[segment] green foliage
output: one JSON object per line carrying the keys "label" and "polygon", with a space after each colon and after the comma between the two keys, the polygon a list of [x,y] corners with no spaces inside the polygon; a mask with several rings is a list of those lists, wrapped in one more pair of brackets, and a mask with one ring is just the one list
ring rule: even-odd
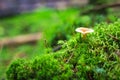
{"label": "green foliage", "polygon": [[13,62],[10,66],[7,71],[7,76],[8,80],[29,80],[33,79],[39,80],[43,79],[48,80],[67,80],[71,79],[76,80],[74,79],[81,80],[107,80],[118,80],[120,79],[119,74],[120,76],[120,60],[117,54],[119,54],[120,42],[120,20],[117,21],[111,24],[107,24],[105,23],[99,24],[94,27],[95,32],[87,35],[86,39],[83,39],[81,35],[79,33],[75,35],[74,36],[73,38],[66,42],[62,41],[58,41],[60,42],[58,43],[63,45],[61,50],[57,52],[54,53],[44,54],[35,58],[32,60],[27,61],[23,60],[18,60]]}

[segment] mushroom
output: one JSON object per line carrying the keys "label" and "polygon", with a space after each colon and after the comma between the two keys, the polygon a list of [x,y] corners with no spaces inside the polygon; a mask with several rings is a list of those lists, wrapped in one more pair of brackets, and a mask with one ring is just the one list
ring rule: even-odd
{"label": "mushroom", "polygon": [[84,39],[85,39],[86,35],[89,33],[95,32],[94,31],[94,30],[90,28],[80,27],[81,28],[76,28],[76,30],[74,31],[78,32],[82,34]]}

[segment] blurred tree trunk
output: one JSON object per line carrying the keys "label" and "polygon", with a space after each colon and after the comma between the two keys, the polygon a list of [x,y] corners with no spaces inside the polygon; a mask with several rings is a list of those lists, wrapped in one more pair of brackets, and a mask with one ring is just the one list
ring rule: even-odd
{"label": "blurred tree trunk", "polygon": [[88,2],[88,0],[0,0],[0,16],[3,17],[1,16],[13,15],[19,13],[26,12],[27,11],[31,11],[37,8],[42,6],[43,8],[43,6],[46,7],[59,9],[63,9],[67,7],[78,6],[83,6],[87,4]]}

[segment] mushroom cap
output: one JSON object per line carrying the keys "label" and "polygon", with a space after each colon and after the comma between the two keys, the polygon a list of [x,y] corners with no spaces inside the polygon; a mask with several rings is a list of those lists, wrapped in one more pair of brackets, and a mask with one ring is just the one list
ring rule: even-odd
{"label": "mushroom cap", "polygon": [[90,28],[80,27],[81,28],[76,28],[75,32],[76,31],[77,32],[81,32],[79,33],[85,34],[94,32],[94,30]]}

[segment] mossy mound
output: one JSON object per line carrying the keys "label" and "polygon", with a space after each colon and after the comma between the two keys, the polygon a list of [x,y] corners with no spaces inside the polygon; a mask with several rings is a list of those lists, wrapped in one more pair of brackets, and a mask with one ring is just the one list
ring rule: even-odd
{"label": "mossy mound", "polygon": [[22,59],[13,62],[8,69],[6,73],[7,75],[7,79],[10,80],[54,80],[119,80],[120,78],[120,61],[119,57],[120,53],[120,20],[117,21],[111,24],[104,24],[106,23],[100,24],[94,27],[95,32],[87,35],[86,39],[82,39],[81,35],[79,33],[75,35],[74,36],[73,38],[66,42],[62,41],[61,41],[58,43],[63,45],[61,50],[57,52],[54,53],[44,54],[29,61],[24,60],[20,60]]}

